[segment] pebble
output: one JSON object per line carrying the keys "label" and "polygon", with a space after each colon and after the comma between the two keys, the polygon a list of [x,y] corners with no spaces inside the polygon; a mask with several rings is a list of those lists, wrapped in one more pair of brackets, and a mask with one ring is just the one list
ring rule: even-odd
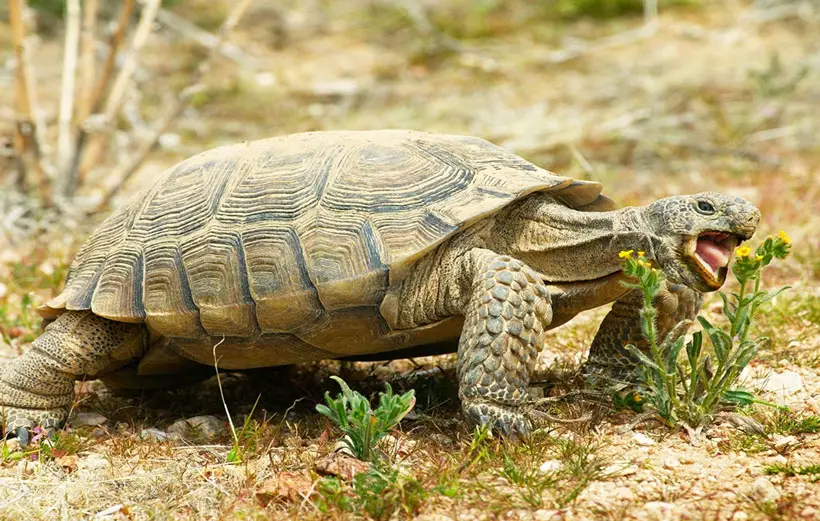
{"label": "pebble", "polygon": [[442,514],[435,513],[431,514],[422,514],[413,518],[413,521],[452,521],[454,520],[450,517]]}
{"label": "pebble", "polygon": [[538,469],[540,473],[547,474],[555,472],[561,469],[563,465],[561,461],[553,459],[554,460],[548,460],[542,463]]}
{"label": "pebble", "polygon": [[634,501],[636,497],[634,493],[629,487],[622,486],[615,489],[614,493],[616,498],[621,500],[628,501]]}
{"label": "pebble", "polygon": [[638,445],[646,447],[655,445],[657,443],[653,439],[646,435],[639,432],[633,433],[633,439]]}
{"label": "pebble", "polygon": [[680,519],[680,513],[678,508],[675,504],[671,503],[656,501],[649,502],[644,505],[647,514],[647,518],[651,521],[674,521]]}
{"label": "pebble", "polygon": [[762,389],[775,393],[785,395],[793,394],[804,389],[802,379],[799,373],[792,371],[785,371],[781,373],[773,373],[762,382]]}
{"label": "pebble", "polygon": [[754,481],[749,491],[749,495],[754,499],[760,502],[775,502],[780,498],[781,494],[779,490],[765,477],[760,477]]}
{"label": "pebble", "polygon": [[166,441],[169,439],[169,435],[167,432],[154,428],[145,428],[140,433],[140,439],[144,440],[159,441]]}
{"label": "pebble", "polygon": [[191,417],[174,422],[167,430],[168,435],[197,440],[209,441],[228,433],[223,420],[211,415]]}
{"label": "pebble", "polygon": [[818,510],[811,506],[807,506],[802,510],[800,514],[802,519],[807,520],[811,520],[818,519]]}
{"label": "pebble", "polygon": [[92,412],[84,412],[73,415],[69,422],[73,428],[85,426],[99,426],[108,422],[108,418],[100,414]]}
{"label": "pebble", "polygon": [[673,457],[667,457],[663,462],[663,467],[667,469],[674,469],[680,466],[680,462],[677,458]]}
{"label": "pebble", "polygon": [[92,453],[78,459],[77,464],[78,468],[82,470],[90,471],[106,469],[110,466],[110,462],[106,458],[99,454]]}
{"label": "pebble", "polygon": [[786,449],[794,446],[799,443],[798,439],[792,435],[786,436],[775,436],[774,443],[774,448],[781,450]]}
{"label": "pebble", "polygon": [[749,515],[742,511],[736,511],[732,517],[732,521],[744,521],[748,520]]}

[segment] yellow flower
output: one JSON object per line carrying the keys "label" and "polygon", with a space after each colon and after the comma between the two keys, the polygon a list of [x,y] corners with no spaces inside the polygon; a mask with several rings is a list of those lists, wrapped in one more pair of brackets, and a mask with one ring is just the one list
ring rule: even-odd
{"label": "yellow flower", "polygon": [[639,257],[643,257],[645,256],[645,252],[643,251],[638,251],[637,253]]}
{"label": "yellow flower", "polygon": [[651,264],[649,261],[641,260],[639,259],[637,262],[638,265],[643,266],[647,268],[651,268]]}
{"label": "yellow flower", "polygon": [[737,256],[742,257],[746,257],[750,254],[751,250],[748,246],[741,246],[737,248],[736,248],[735,252]]}
{"label": "yellow flower", "polygon": [[756,255],[755,260],[758,261],[762,261],[764,257],[760,255]]}
{"label": "yellow flower", "polygon": [[619,253],[619,258],[626,259],[630,259],[634,251],[635,250],[624,250]]}
{"label": "yellow flower", "polygon": [[777,235],[778,238],[782,240],[785,244],[789,244],[791,243],[791,239],[786,232],[785,232],[781,230]]}

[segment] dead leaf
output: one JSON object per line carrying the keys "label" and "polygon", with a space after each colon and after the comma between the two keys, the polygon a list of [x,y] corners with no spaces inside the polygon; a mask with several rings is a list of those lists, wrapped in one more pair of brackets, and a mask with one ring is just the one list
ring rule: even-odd
{"label": "dead leaf", "polygon": [[315,468],[318,473],[325,475],[335,476],[347,481],[351,481],[358,473],[367,471],[371,468],[371,464],[367,463],[341,452],[333,452],[317,460],[315,464]]}
{"label": "dead leaf", "polygon": [[313,494],[313,481],[310,477],[303,473],[281,472],[278,476],[264,481],[258,488],[256,492],[256,499],[261,506],[265,506],[271,502],[276,501],[283,501],[298,502],[304,500],[305,497]]}
{"label": "dead leaf", "polygon": [[78,467],[78,455],[64,455],[54,459],[56,464],[70,473],[76,471]]}

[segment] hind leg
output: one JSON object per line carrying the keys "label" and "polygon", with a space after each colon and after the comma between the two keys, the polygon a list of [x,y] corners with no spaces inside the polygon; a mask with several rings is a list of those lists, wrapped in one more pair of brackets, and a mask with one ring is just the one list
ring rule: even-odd
{"label": "hind leg", "polygon": [[24,443],[28,438],[28,431],[37,425],[50,430],[63,425],[74,398],[74,382],[77,378],[86,377],[94,378],[98,375],[117,368],[142,355],[146,345],[145,328],[140,324],[131,324],[112,321],[95,315],[89,311],[68,311],[49,324],[26,353],[0,368],[0,417],[5,434],[16,433]]}

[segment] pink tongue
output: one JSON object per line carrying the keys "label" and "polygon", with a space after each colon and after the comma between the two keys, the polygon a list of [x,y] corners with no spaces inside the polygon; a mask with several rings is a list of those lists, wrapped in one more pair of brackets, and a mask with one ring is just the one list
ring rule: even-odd
{"label": "pink tongue", "polygon": [[730,252],[729,250],[707,239],[698,239],[696,249],[697,255],[704,261],[709,264],[713,271],[717,271],[718,268],[728,265]]}

